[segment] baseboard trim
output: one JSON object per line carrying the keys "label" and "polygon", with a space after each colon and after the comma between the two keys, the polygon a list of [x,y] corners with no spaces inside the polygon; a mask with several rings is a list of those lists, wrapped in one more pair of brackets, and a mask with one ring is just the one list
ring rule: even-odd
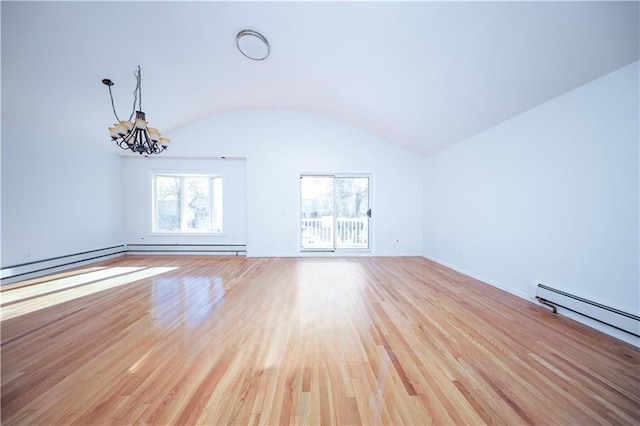
{"label": "baseboard trim", "polygon": [[[558,314],[578,322],[584,325],[602,332],[608,335],[640,348],[640,338],[635,337],[627,333],[610,326],[583,316],[563,308],[559,307]],[[422,257],[458,272],[483,282],[497,288],[524,299],[540,307],[540,305],[534,296],[514,289],[497,282],[464,269],[438,258],[426,255],[422,255]]]}
{"label": "baseboard trim", "polygon": [[129,255],[236,255],[234,256],[246,255],[246,244],[126,244],[126,254]]}
{"label": "baseboard trim", "polygon": [[553,288],[539,282],[537,290],[537,299],[542,303],[548,306],[556,307],[561,307],[586,317],[630,334],[640,339],[640,316],[578,296],[577,294],[568,293],[557,288]]}
{"label": "baseboard trim", "polygon": [[125,255],[125,245],[118,245],[109,247],[81,252],[49,258],[5,267],[0,270],[0,285],[4,285],[35,278],[88,264]]}
{"label": "baseboard trim", "polygon": [[300,251],[302,252],[286,253],[267,253],[251,252],[247,253],[247,257],[264,258],[337,258],[360,257],[374,257],[378,256],[370,252],[358,252],[324,251]]}
{"label": "baseboard trim", "polygon": [[483,282],[514,295],[532,302],[536,299],[531,297],[527,294],[518,290],[512,288],[496,281],[492,280],[450,263],[438,258],[426,255],[421,256],[425,258],[448,268]]}

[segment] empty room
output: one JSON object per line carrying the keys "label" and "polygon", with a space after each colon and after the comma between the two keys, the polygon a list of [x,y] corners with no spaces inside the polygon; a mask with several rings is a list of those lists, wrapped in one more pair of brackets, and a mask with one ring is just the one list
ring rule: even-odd
{"label": "empty room", "polygon": [[0,306],[1,420],[3,425],[218,425],[222,424],[405,425],[640,424],[640,2],[355,1],[43,2],[1,1],[1,196]]}

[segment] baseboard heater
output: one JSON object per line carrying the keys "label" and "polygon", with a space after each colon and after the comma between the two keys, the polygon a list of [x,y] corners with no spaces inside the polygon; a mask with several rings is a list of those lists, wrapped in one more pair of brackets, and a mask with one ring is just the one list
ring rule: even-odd
{"label": "baseboard heater", "polygon": [[640,338],[640,317],[614,308],[610,307],[552,288],[538,283],[536,299],[541,303],[552,308],[554,313],[556,313],[556,306],[569,310]]}
{"label": "baseboard heater", "polygon": [[127,244],[126,251],[127,254],[178,254],[205,255],[209,254],[226,255],[234,255],[238,256],[242,254],[246,254],[246,244]]}
{"label": "baseboard heater", "polygon": [[3,285],[35,278],[42,276],[85,265],[91,263],[125,255],[125,245],[118,245],[110,247],[87,251],[60,256],[4,267],[1,270],[0,278]]}

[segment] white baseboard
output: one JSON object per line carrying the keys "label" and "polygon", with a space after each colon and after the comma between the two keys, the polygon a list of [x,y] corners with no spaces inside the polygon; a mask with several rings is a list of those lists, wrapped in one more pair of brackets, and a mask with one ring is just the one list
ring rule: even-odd
{"label": "white baseboard", "polygon": [[421,257],[421,254],[413,253],[375,253],[371,251],[310,251],[278,253],[264,253],[247,251],[247,257]]}
{"label": "white baseboard", "polygon": [[[558,307],[558,314],[566,317],[618,339],[637,347],[640,347],[640,338],[589,318],[562,308]],[[425,258],[441,265],[488,284],[524,299],[536,305],[541,306],[534,296],[512,288],[508,286],[469,271],[435,257],[425,255],[421,256]]]}
{"label": "white baseboard", "polygon": [[122,256],[125,254],[125,249],[124,244],[110,247],[71,254],[5,267],[1,269],[1,284],[4,285],[27,280],[55,273],[85,265]]}
{"label": "white baseboard", "polygon": [[246,244],[126,244],[126,255],[231,255],[235,256],[242,255],[246,255]]}
{"label": "white baseboard", "polygon": [[470,271],[435,257],[430,256],[426,255],[422,255],[422,257],[435,262],[441,265],[478,280],[491,285],[507,292],[514,295],[532,302],[535,302],[535,298],[521,291],[508,286],[498,282],[474,273]]}
{"label": "white baseboard", "polygon": [[369,252],[344,252],[322,251],[311,251],[287,253],[268,253],[252,252],[248,251],[247,257],[259,258],[257,257],[273,258],[279,257],[286,258],[295,258],[318,257],[323,257],[327,258],[336,257],[373,257],[374,255]]}

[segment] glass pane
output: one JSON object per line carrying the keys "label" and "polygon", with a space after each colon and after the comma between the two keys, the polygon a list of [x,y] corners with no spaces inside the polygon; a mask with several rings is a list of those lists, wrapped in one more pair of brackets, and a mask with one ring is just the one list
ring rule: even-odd
{"label": "glass pane", "polygon": [[301,242],[302,248],[309,249],[334,249],[334,236],[333,227],[334,223],[333,208],[333,177],[315,177],[303,176],[301,180]]}
{"label": "glass pane", "polygon": [[155,184],[156,192],[156,231],[170,231],[180,228],[180,219],[181,215],[180,202],[180,190],[181,192],[180,178],[171,176],[156,176]]}
{"label": "glass pane", "polygon": [[185,190],[186,196],[184,202],[183,209],[184,213],[182,217],[182,230],[193,230],[210,231],[212,227],[211,208],[211,179],[207,177],[184,177]]}
{"label": "glass pane", "polygon": [[222,232],[223,220],[222,214],[223,210],[223,185],[221,176],[193,176],[185,175],[167,176],[155,175],[155,191],[154,198],[156,214],[154,232]]}
{"label": "glass pane", "polygon": [[336,222],[336,248],[368,248],[369,224],[369,218],[367,214],[369,207],[369,202],[368,177],[336,177],[335,182]]}

